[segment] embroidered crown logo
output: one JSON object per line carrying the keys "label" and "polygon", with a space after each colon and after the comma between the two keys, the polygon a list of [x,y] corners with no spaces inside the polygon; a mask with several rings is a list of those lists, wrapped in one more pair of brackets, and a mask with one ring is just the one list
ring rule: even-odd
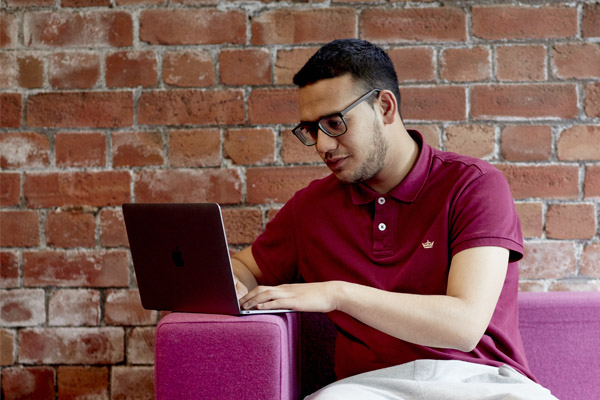
{"label": "embroidered crown logo", "polygon": [[428,249],[429,249],[433,248],[434,242],[432,242],[428,240],[427,241],[422,243],[423,248]]}

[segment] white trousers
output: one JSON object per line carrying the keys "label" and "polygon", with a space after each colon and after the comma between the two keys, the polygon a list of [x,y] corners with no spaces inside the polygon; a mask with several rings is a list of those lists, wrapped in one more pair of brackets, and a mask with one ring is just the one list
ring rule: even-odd
{"label": "white trousers", "polygon": [[333,383],[307,397],[306,400],[445,400],[558,400],[548,390],[508,366],[496,367],[454,360],[418,360],[409,363],[356,375]]}

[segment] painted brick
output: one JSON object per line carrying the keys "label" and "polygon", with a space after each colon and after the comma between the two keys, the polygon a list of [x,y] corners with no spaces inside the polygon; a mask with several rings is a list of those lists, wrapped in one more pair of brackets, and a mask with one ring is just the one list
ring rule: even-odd
{"label": "painted brick", "polygon": [[494,127],[487,125],[453,125],[446,128],[446,138],[445,142],[446,150],[478,158],[488,158],[492,156],[494,152],[495,136]]}
{"label": "painted brick", "polygon": [[231,129],[226,132],[225,137],[224,146],[225,156],[229,157],[235,164],[264,164],[274,162],[275,140],[274,132],[270,129]]}
{"label": "painted brick", "polygon": [[30,208],[31,207],[93,206],[103,206],[120,205],[130,200],[130,174],[125,171],[91,171],[87,172],[61,172],[39,173],[29,173],[25,174],[24,194]]}
{"label": "painted brick", "polygon": [[60,52],[49,55],[49,65],[48,70],[49,78],[49,82],[52,87],[63,89],[74,89],[76,88],[87,89],[95,87],[100,77],[100,56],[94,53],[78,52]]}
{"label": "painted brick", "polygon": [[596,226],[595,209],[592,204],[549,204],[546,216],[546,234],[549,239],[590,239],[596,234]]}
{"label": "painted brick", "polygon": [[11,14],[3,12],[0,16],[0,48],[13,48],[17,46],[18,40],[18,32],[19,28],[18,19],[16,14]]}
{"label": "painted brick", "polygon": [[9,207],[18,205],[20,201],[20,173],[0,172],[0,207]]}
{"label": "painted brick", "polygon": [[314,146],[305,146],[292,134],[290,130],[285,130],[281,135],[282,146],[281,151],[281,156],[284,163],[296,164],[299,163],[314,163],[322,161]]}
{"label": "painted brick", "polygon": [[152,51],[122,51],[107,55],[105,60],[106,70],[106,82],[108,87],[135,87],[139,86],[146,87],[155,86],[157,82],[157,62],[155,53]]}
{"label": "painted brick", "polygon": [[151,44],[176,45],[209,44],[222,44],[226,43],[237,44],[246,44],[246,16],[244,12],[234,10],[228,11],[221,11],[210,8],[206,9],[163,9],[143,10],[140,15],[140,40]]}
{"label": "painted brick", "polygon": [[500,119],[508,117],[527,118],[576,118],[578,114],[577,105],[577,95],[575,86],[570,84],[547,84],[545,85],[512,85],[508,86],[496,85],[474,86],[471,90],[471,116],[477,119]]}
{"label": "painted brick", "polygon": [[562,44],[555,44],[552,49],[553,75],[559,78],[566,79],[587,79],[600,78],[600,44],[596,43],[566,43]]}
{"label": "painted brick", "polygon": [[0,251],[0,288],[15,288],[20,286],[19,273],[19,258],[17,253],[9,251]]}
{"label": "painted brick", "polygon": [[591,118],[600,117],[600,83],[590,83],[585,86],[585,95],[584,106],[586,115]]}
{"label": "painted brick", "polygon": [[149,125],[179,125],[202,124],[240,124],[245,122],[243,95],[242,90],[180,90],[143,92],[138,103],[138,123]]}
{"label": "painted brick", "polygon": [[97,326],[100,322],[100,292],[96,290],[80,289],[58,289],[52,293],[49,300],[48,315],[48,321],[50,326]]}
{"label": "painted brick", "polygon": [[70,93],[41,93],[29,96],[27,104],[27,126],[42,127],[87,127],[106,128],[130,126],[133,122],[133,97],[131,92],[74,92]]}
{"label": "painted brick", "polygon": [[111,209],[103,208],[100,212],[100,244],[104,247],[128,247],[129,245],[122,212],[121,209]]}
{"label": "painted brick", "polygon": [[240,203],[242,199],[241,181],[237,170],[229,169],[208,169],[202,170],[181,169],[177,170],[150,170],[137,172],[134,176],[136,202],[216,202],[222,204]]}
{"label": "painted brick", "polygon": [[224,208],[222,211],[225,230],[229,244],[233,245],[244,244],[251,244],[263,230],[263,218],[261,210],[252,208]]}
{"label": "painted brick", "polygon": [[234,49],[221,51],[219,55],[220,77],[221,83],[228,85],[263,85],[271,83],[272,68],[270,60],[271,56],[269,51],[264,49]]}
{"label": "painted brick", "polygon": [[55,370],[51,367],[16,367],[3,369],[2,376],[3,398],[7,400],[29,399],[42,400],[51,400],[55,399]]}
{"label": "painted brick", "polygon": [[0,54],[0,66],[2,67],[0,70],[0,88],[6,89],[10,89],[14,90],[17,85],[19,71],[16,59],[16,53],[12,52],[4,52]]}
{"label": "painted brick", "polygon": [[256,168],[250,168],[246,170],[247,188],[247,202],[251,204],[270,203],[283,203],[290,199],[295,192],[306,186],[313,180],[327,176],[330,172],[328,168],[323,166],[306,166],[302,167],[278,167]]}
{"label": "painted brick", "polygon": [[513,126],[506,126],[502,131],[500,144],[502,157],[507,160],[512,161],[538,161],[549,160],[552,154],[552,132],[550,126],[511,125]]}
{"label": "painted brick", "polygon": [[600,3],[583,4],[582,21],[582,37],[600,37]]}
{"label": "painted brick", "polygon": [[46,221],[46,241],[49,246],[68,248],[79,247],[94,247],[96,243],[96,224],[95,215],[77,210],[69,210],[63,211],[59,209],[58,210],[49,212]]}
{"label": "painted brick", "polygon": [[588,244],[584,247],[581,257],[581,263],[580,274],[586,276],[594,278],[600,278],[600,244],[596,243]]}
{"label": "painted brick", "polygon": [[134,327],[129,333],[127,339],[127,361],[131,364],[154,364],[155,337],[156,331],[156,327]]}
{"label": "painted brick", "polygon": [[20,87],[27,88],[41,88],[44,84],[44,60],[34,55],[22,55],[17,57],[17,62],[19,70],[18,83]]}
{"label": "painted brick", "polygon": [[57,380],[58,384],[58,399],[109,399],[109,371],[107,367],[68,366],[62,366],[58,368]]}
{"label": "painted brick", "polygon": [[297,97],[297,91],[294,89],[253,89],[248,100],[248,119],[251,124],[289,124],[299,122],[300,116],[300,112]]}
{"label": "painted brick", "polygon": [[120,362],[124,360],[124,333],[122,328],[112,327],[103,327],[99,328],[28,328],[19,331],[19,362],[26,363],[61,364],[111,364]]}
{"label": "painted brick", "polygon": [[593,126],[577,125],[562,132],[558,140],[557,147],[557,152],[559,160],[600,160],[600,126]]}
{"label": "painted brick", "polygon": [[0,231],[0,247],[29,247],[40,245],[39,227],[39,217],[37,212],[31,211],[12,211],[2,210],[0,214],[2,222],[2,228]]}
{"label": "painted brick", "polygon": [[46,322],[45,304],[45,297],[44,290],[40,289],[16,289],[12,290],[0,290],[0,326],[7,327],[15,327],[34,326],[42,324]]}
{"label": "painted brick", "polygon": [[163,165],[164,161],[163,139],[161,133],[157,132],[114,132],[112,135],[112,145],[113,167],[129,167],[159,165]]}
{"label": "painted brick", "polygon": [[366,9],[361,13],[360,22],[361,37],[367,41],[395,43],[408,41],[425,42],[433,41],[437,42],[448,41],[466,41],[466,16],[464,11],[458,8],[447,7],[439,8],[379,9],[380,8]]}
{"label": "painted brick", "polygon": [[503,39],[533,39],[556,38],[566,38],[575,36],[578,30],[577,25],[577,9],[573,7],[553,6],[533,7],[506,5],[508,6],[473,6],[472,11],[472,25],[473,35],[478,38],[494,40]]}
{"label": "painted brick", "polygon": [[547,79],[546,48],[542,45],[509,45],[505,46],[498,46],[496,50],[496,75],[499,80],[504,81],[541,81]]}
{"label": "painted brick", "polygon": [[280,9],[265,11],[252,18],[251,26],[252,44],[256,45],[271,44],[310,43],[323,43],[335,39],[351,37],[356,37],[356,10],[349,8],[329,8],[327,9],[293,10],[289,9]]}
{"label": "painted brick", "polygon": [[186,129],[182,130],[174,130],[170,131],[169,154],[169,162],[172,167],[198,167],[219,166],[221,163],[221,139],[219,130],[215,129]]}
{"label": "painted brick", "polygon": [[23,22],[24,42],[27,46],[34,47],[48,46],[57,47],[100,47],[109,46],[118,47],[131,46],[133,42],[133,26],[132,17],[129,13],[122,11],[91,11],[80,13],[62,11],[58,12],[39,12],[25,13]]}
{"label": "painted brick", "polygon": [[15,360],[15,344],[16,330],[0,328],[0,347],[2,350],[0,353],[0,366],[9,366],[14,364]]}
{"label": "painted brick", "polygon": [[62,167],[97,167],[106,165],[106,134],[98,132],[60,132],[56,134],[54,141],[55,161],[57,166]]}
{"label": "painted brick", "polygon": [[108,290],[106,295],[105,308],[105,322],[110,325],[151,325],[157,322],[157,311],[145,310],[142,306],[138,290]]}
{"label": "painted brick", "polygon": [[49,164],[50,145],[47,135],[33,132],[15,132],[13,133],[4,133],[0,135],[0,144],[2,151],[0,155],[0,166],[7,169],[22,168],[47,168]]}
{"label": "painted brick", "polygon": [[21,94],[15,93],[0,93],[0,127],[5,127],[9,128],[14,127],[20,127],[21,125],[22,101]]}
{"label": "painted brick", "polygon": [[460,86],[447,86],[440,85],[429,87],[405,87],[401,88],[402,102],[400,109],[403,118],[409,120],[438,120],[457,121],[466,119],[466,97],[465,88]]}
{"label": "painted brick", "polygon": [[203,87],[215,85],[215,68],[210,53],[203,51],[187,51],[171,51],[163,53],[162,76],[163,80],[166,84],[179,87]]}
{"label": "painted brick", "polygon": [[489,48],[482,46],[471,48],[451,48],[443,51],[441,57],[441,75],[442,79],[455,82],[476,81],[480,81],[489,79],[491,75],[491,58]]}
{"label": "painted brick", "polygon": [[131,366],[114,366],[111,371],[111,395],[112,400],[125,400],[134,398],[141,400],[152,400],[154,397],[154,372],[153,367]]}
{"label": "painted brick", "polygon": [[509,183],[513,197],[517,199],[538,198],[571,199],[579,198],[579,172],[577,166],[555,165],[525,166],[503,164],[495,166],[502,171]]}
{"label": "painted brick", "polygon": [[518,201],[515,205],[520,221],[523,235],[527,238],[538,238],[542,236],[543,230],[543,206],[541,202],[525,203],[519,203]]}
{"label": "painted brick", "polygon": [[584,193],[586,198],[593,197],[600,197],[600,165],[587,165],[585,171]]}
{"label": "painted brick", "polygon": [[293,82],[293,77],[315,52],[319,48],[315,47],[311,47],[307,48],[281,49],[277,53],[274,69],[274,83],[280,85],[291,85]]}
{"label": "painted brick", "polygon": [[400,47],[391,49],[387,52],[394,65],[398,78],[399,82],[408,82],[431,81],[435,79],[434,49],[431,47]]}
{"label": "painted brick", "polygon": [[525,242],[524,247],[524,258],[519,262],[520,274],[520,279],[557,279],[576,276],[576,261],[574,244],[570,242],[558,241],[551,241],[547,242],[537,241],[535,242]]}
{"label": "painted brick", "polygon": [[88,251],[32,251],[23,253],[23,284],[28,287],[35,286],[82,287],[125,287],[129,285],[129,255],[127,251],[117,250],[92,250]]}

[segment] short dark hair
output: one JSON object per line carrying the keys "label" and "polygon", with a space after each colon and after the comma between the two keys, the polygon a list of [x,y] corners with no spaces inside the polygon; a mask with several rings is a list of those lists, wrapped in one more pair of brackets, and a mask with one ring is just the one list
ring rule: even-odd
{"label": "short dark hair", "polygon": [[327,79],[349,74],[367,90],[377,88],[391,90],[396,98],[398,105],[398,110],[400,114],[400,102],[401,98],[397,75],[392,61],[384,50],[369,42],[357,39],[339,39],[331,42],[321,47],[294,76],[293,83],[299,87],[303,87],[323,79]]}

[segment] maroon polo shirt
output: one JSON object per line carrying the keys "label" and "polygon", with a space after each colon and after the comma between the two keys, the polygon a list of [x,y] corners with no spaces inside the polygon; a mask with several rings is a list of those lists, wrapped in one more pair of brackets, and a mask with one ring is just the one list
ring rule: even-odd
{"label": "maroon polo shirt", "polygon": [[518,328],[518,260],[522,258],[522,236],[519,221],[507,182],[497,169],[481,160],[437,150],[424,143],[420,132],[410,131],[420,148],[420,154],[413,168],[400,184],[384,195],[379,195],[363,184],[342,184],[332,175],[313,182],[295,194],[284,206],[252,246],[253,254],[264,276],[261,284],[272,285],[294,282],[314,282],[340,280],[366,285],[389,291],[427,295],[446,294],[448,274],[452,257],[460,251],[477,246],[498,246],[510,250],[509,266],[503,289],[489,326],[477,347],[469,353],[417,345],[397,339],[368,326],[344,313],[336,311],[329,314],[339,332],[336,345],[336,373],[339,378],[420,359],[453,359],[499,366],[507,364],[531,377]]}

